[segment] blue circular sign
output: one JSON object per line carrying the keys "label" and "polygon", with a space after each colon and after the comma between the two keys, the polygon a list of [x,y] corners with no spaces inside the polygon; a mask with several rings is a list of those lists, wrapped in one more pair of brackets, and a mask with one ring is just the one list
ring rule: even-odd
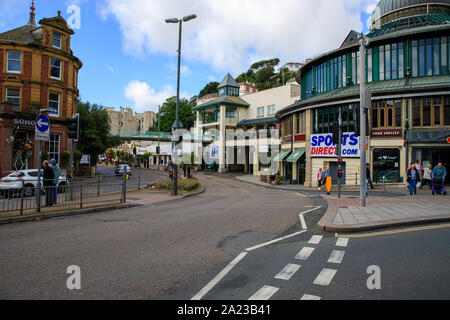
{"label": "blue circular sign", "polygon": [[37,131],[41,132],[42,133],[46,133],[49,129],[50,125],[50,121],[48,117],[45,115],[39,115],[36,120],[35,124]]}

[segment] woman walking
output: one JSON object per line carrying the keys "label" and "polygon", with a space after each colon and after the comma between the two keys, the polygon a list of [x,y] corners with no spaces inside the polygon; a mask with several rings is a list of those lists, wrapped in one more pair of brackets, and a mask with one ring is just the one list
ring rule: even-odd
{"label": "woman walking", "polygon": [[321,187],[323,183],[323,177],[322,170],[323,172],[322,168],[320,168],[317,174],[318,188],[318,190],[321,190]]}
{"label": "woman walking", "polygon": [[422,189],[424,185],[428,184],[431,191],[432,187],[432,166],[431,164],[427,164],[429,165],[424,169],[423,174],[423,178],[421,184],[420,189]]}
{"label": "woman walking", "polygon": [[416,194],[416,189],[417,181],[420,180],[420,174],[416,167],[414,163],[411,163],[410,167],[407,170],[407,180],[409,184],[409,189],[410,195]]}

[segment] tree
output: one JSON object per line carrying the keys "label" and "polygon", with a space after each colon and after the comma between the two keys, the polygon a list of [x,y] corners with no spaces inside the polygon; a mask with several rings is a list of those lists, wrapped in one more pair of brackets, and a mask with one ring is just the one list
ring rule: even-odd
{"label": "tree", "polygon": [[205,96],[205,95],[213,93],[217,93],[218,87],[221,84],[217,82],[210,82],[201,90],[198,96],[201,97]]}
{"label": "tree", "polygon": [[[176,118],[176,97],[171,97],[166,100],[160,108],[160,112],[158,116],[160,123],[160,132],[171,132]],[[192,109],[196,104],[196,97],[193,97],[189,100],[184,98],[179,100],[179,118],[183,125],[183,129],[190,130],[194,125],[195,121],[195,117]],[[158,126],[157,121],[149,131],[158,132]]]}
{"label": "tree", "polygon": [[120,137],[110,135],[110,127],[108,115],[104,107],[96,104],[94,104],[79,102],[77,106],[80,117],[80,138],[77,144],[78,150],[87,155],[91,155],[91,165],[95,165],[97,163],[99,155],[104,153],[108,148],[116,146],[120,144]]}
{"label": "tree", "polygon": [[272,58],[274,59],[263,60],[253,63],[248,71],[239,75],[236,79],[237,83],[248,81],[255,84],[259,90],[263,90],[273,88],[282,85],[282,75],[281,71],[278,73],[275,72],[275,68],[281,61],[277,58]]}

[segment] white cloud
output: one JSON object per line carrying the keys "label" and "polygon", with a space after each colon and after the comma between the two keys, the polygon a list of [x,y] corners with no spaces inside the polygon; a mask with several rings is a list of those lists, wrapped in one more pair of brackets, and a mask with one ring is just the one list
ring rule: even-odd
{"label": "white cloud", "polygon": [[111,73],[115,72],[115,68],[109,65],[104,66],[111,72],[113,72]]}
{"label": "white cloud", "polygon": [[153,111],[158,111],[158,105],[162,105],[164,101],[168,98],[176,95],[176,90],[170,86],[166,86],[162,91],[158,92],[145,82],[141,82],[137,80],[133,80],[127,85],[125,89],[125,97],[130,100],[134,102],[134,109],[136,112]]}
{"label": "white cloud", "polygon": [[229,0],[225,2],[221,0],[173,0],[169,1],[151,0],[103,0],[100,6],[100,14],[105,19],[112,17],[118,21],[123,38],[123,49],[125,53],[142,57],[152,53],[176,54],[178,35],[178,25],[165,23],[165,18],[180,17],[195,13],[199,18],[183,24],[183,59],[201,62],[212,67],[217,71],[237,74],[243,71],[257,58],[269,58],[278,57],[283,61],[300,61],[315,54],[331,50],[340,45],[350,30],[362,31],[363,27],[361,20],[361,12],[365,12],[369,4],[373,4],[374,0],[252,0]]}

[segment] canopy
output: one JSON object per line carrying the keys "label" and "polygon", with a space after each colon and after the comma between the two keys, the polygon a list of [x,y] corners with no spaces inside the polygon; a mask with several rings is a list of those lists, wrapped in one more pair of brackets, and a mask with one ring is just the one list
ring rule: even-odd
{"label": "canopy", "polygon": [[276,157],[275,155],[274,161],[279,162],[283,161],[283,159],[285,159],[291,151],[292,150],[281,150],[279,154]]}
{"label": "canopy", "polygon": [[292,163],[296,163],[306,152],[306,150],[304,149],[296,149],[289,157],[286,161]]}

